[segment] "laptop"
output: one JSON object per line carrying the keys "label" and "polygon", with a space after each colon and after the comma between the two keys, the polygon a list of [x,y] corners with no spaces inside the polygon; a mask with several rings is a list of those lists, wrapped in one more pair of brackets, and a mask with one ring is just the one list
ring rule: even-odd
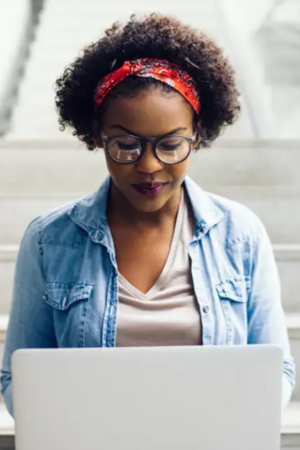
{"label": "laptop", "polygon": [[19,350],[14,353],[12,362],[14,410],[16,430],[16,450],[221,450],[280,450],[281,394],[283,355],[281,350],[275,346],[250,346],[167,347],[30,350]]}

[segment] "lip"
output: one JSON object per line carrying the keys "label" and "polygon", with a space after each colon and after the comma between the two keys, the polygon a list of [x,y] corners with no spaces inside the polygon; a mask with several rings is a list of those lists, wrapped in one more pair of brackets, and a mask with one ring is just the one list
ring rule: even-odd
{"label": "lip", "polygon": [[141,194],[145,196],[155,196],[159,195],[162,190],[167,183],[161,182],[152,182],[148,183],[145,183],[133,184],[134,189],[136,190]]}

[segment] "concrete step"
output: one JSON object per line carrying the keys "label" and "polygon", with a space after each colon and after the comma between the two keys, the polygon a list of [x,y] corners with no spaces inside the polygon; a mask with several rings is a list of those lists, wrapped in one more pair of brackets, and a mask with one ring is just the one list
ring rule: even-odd
{"label": "concrete step", "polygon": [[[99,8],[92,10],[91,8],[81,9],[75,14],[68,16],[68,32],[73,33],[79,32],[79,34],[86,35],[89,31],[89,25],[95,29],[98,22],[99,38],[103,31],[115,21],[128,21],[133,10],[123,3],[126,8],[122,7],[117,9],[109,7],[104,10]],[[197,8],[197,4],[193,3],[193,8],[188,10],[183,7],[179,8],[169,4],[169,5],[159,2],[156,7],[152,3],[148,5],[142,4],[133,12],[136,14],[145,14],[155,11],[165,14],[169,14],[179,17],[181,21],[190,24],[196,24],[194,14],[198,15],[199,24],[197,28],[202,29],[204,25],[207,30],[215,29],[219,24],[216,16],[211,14],[211,12],[203,13],[201,7]],[[49,20],[43,26],[39,34],[39,38],[44,38],[41,43],[50,43],[52,37],[56,41],[58,36],[53,33],[53,23],[55,23],[55,30],[59,35],[63,35],[63,31],[66,24],[66,18],[63,13],[59,14],[56,10],[47,16]],[[82,26],[82,21],[80,24],[80,19],[85,20],[89,20],[88,26]],[[67,43],[64,35],[63,43]],[[40,41],[36,43],[40,45]]]}
{"label": "concrete step", "polygon": [[34,198],[23,198],[12,197],[0,198],[0,209],[1,213],[0,218],[0,242],[10,246],[12,245],[19,244],[26,228],[31,221],[37,216],[55,208],[59,205],[63,205],[75,200],[78,196],[71,195],[67,196]]}
{"label": "concrete step", "polygon": [[290,187],[282,186],[250,186],[211,186],[210,191],[219,195],[238,202],[247,206],[260,217],[266,228],[270,236],[272,242],[283,244],[291,244],[295,243],[300,244],[300,188],[297,186]]}
{"label": "concrete step", "polygon": [[[41,138],[58,139],[62,140],[62,138],[67,132],[62,133],[57,126],[57,115],[53,106],[54,92],[54,88],[48,85],[47,89],[40,91],[38,95],[44,99],[43,105],[39,105],[37,104],[35,108],[31,109],[30,100],[29,103],[22,101],[25,106],[21,108],[20,103],[18,107],[18,114],[10,129],[10,135],[20,138],[28,137]],[[232,126],[227,128],[220,137],[219,142],[226,140],[232,140],[249,139],[254,137],[252,127],[249,118],[249,116],[246,111],[241,118]],[[64,61],[53,77],[55,79],[62,74],[65,63]],[[32,114],[35,118],[35,128],[27,118],[32,116]],[[45,115],[41,112],[44,108],[46,102],[46,106]],[[24,99],[20,93],[20,98]],[[75,141],[74,136],[71,141]]]}
{"label": "concrete step", "polygon": [[296,386],[293,395],[293,399],[300,402],[300,314],[286,314],[286,320],[288,329],[291,348],[291,352],[294,358],[296,367]]}
{"label": "concrete step", "polygon": [[[71,7],[77,12],[84,12],[85,7],[90,12],[103,10],[103,5],[101,2],[94,0],[90,0],[84,4],[78,0],[73,2],[68,0],[60,1],[54,1],[52,0],[46,10],[47,14],[56,13],[54,14],[63,13],[67,13]],[[196,5],[193,1],[189,0],[184,4],[186,5],[190,4],[195,7],[201,8],[201,13],[204,15],[210,15],[215,14],[216,8],[214,2],[199,1]],[[145,4],[141,5],[141,2],[137,0],[131,0],[130,5],[130,9],[128,8],[128,4],[126,4],[127,11],[137,11],[151,7],[153,12],[163,3],[158,0],[152,1],[150,6]],[[173,11],[185,12],[184,5],[179,3],[175,5],[172,0],[164,0],[163,5],[166,7],[174,8]],[[107,5],[105,9],[118,11],[124,9],[125,5],[121,0],[115,0],[115,1]]]}
{"label": "concrete step", "polygon": [[[0,195],[36,195],[37,190],[40,194],[73,193],[84,191],[88,192],[94,190],[107,173],[103,149],[96,152],[89,152],[83,145],[73,138],[73,141],[25,140],[0,140]],[[253,189],[265,188],[267,193],[276,200],[282,189],[289,189],[300,187],[299,169],[300,165],[300,143],[257,142],[250,139],[245,142],[221,142],[211,149],[202,149],[192,156],[192,162],[189,173],[202,187],[210,190],[217,188],[221,195],[223,190],[231,188],[234,196],[233,187],[249,189],[249,197]]]}
{"label": "concrete step", "polygon": [[[102,3],[96,3],[89,0],[83,5],[72,5],[70,10],[63,1],[61,6],[53,5],[51,1],[45,8],[39,32],[39,37],[42,36],[49,39],[56,36],[52,29],[59,30],[63,27],[69,26],[76,22],[81,18],[84,19],[77,30],[81,34],[89,32],[89,24],[98,19],[100,31],[110,26],[115,21],[124,20],[128,20],[131,14],[137,14],[152,13],[153,11],[177,16],[184,22],[195,25],[202,29],[220,28],[219,18],[215,6],[208,8],[205,1],[198,1],[196,4],[193,0],[189,0],[183,5],[168,1],[163,2],[156,0],[150,3],[134,2],[129,6],[121,1],[116,1],[107,5],[104,9]],[[65,35],[62,42],[67,40]]]}
{"label": "concrete step", "polygon": [[[284,412],[282,416],[281,439],[281,450],[287,450],[292,448],[295,450],[300,450],[300,403],[292,402]],[[11,450],[15,448],[14,440],[15,430],[14,421],[9,415],[4,405],[5,404],[0,404],[0,449]]]}
{"label": "concrete step", "polygon": [[[274,251],[277,263],[281,280],[283,305],[286,312],[291,313],[300,313],[300,303],[298,295],[300,291],[300,245],[274,245]],[[15,263],[19,247],[15,245],[0,246],[0,281],[1,291],[0,314],[6,314],[9,312],[11,297],[12,299],[12,290],[15,267]]]}
{"label": "concrete step", "polygon": [[[231,198],[247,205],[257,213],[266,225],[272,241],[281,244],[289,244],[300,243],[300,180],[297,169],[300,165],[300,156],[299,143],[293,143],[285,148],[284,144],[279,145],[271,142],[254,144],[251,140],[243,144],[224,143],[211,150],[202,150],[194,156],[195,163],[191,164],[190,174],[202,187],[225,197]],[[94,191],[106,176],[107,172],[102,149],[95,153],[86,150],[76,142],[67,141],[63,142],[25,141],[14,140],[12,141],[0,141],[0,208],[3,213],[0,218],[0,241],[9,244],[18,243],[27,224],[37,215],[50,209]],[[17,214],[20,219],[11,226]]]}
{"label": "concrete step", "polygon": [[296,450],[300,450],[300,402],[292,402],[284,412],[282,418],[281,441],[281,450],[288,450],[292,449]]}
{"label": "concrete step", "polygon": [[[66,19],[66,15],[68,15],[68,24],[82,15],[83,17],[88,18],[95,16],[100,20],[105,16],[109,17],[108,25],[114,21],[119,19],[120,15],[125,14],[129,17],[133,13],[138,14],[158,12],[174,15],[181,18],[181,20],[190,22],[194,20],[194,15],[198,15],[200,24],[205,19],[215,24],[219,24],[219,19],[214,6],[207,8],[207,1],[199,1],[196,3],[192,0],[188,0],[183,4],[166,1],[162,2],[158,0],[152,1],[151,3],[131,2],[129,6],[121,1],[115,1],[103,8],[103,4],[101,2],[97,4],[89,0],[84,4],[73,6],[72,2],[71,14],[69,9],[66,4],[58,5],[50,5],[45,11],[42,30],[51,23],[55,23],[55,29],[57,25],[56,18]],[[82,28],[88,28],[84,23]]]}
{"label": "concrete step", "polygon": [[[76,10],[83,8],[83,5],[80,0],[51,0],[50,4],[47,7],[47,11],[52,10],[64,10],[68,11],[72,7],[76,8]],[[201,0],[200,1],[203,11],[210,11],[215,12],[215,7],[214,2],[211,3]],[[130,5],[133,9],[138,8],[140,3],[139,0],[131,0]],[[95,5],[95,7],[99,6],[99,2],[96,0],[89,0],[85,3],[89,6]],[[114,4],[117,7],[123,5],[122,0],[115,0]],[[172,0],[164,0],[164,3],[171,5],[173,4]],[[158,0],[153,1],[154,6],[158,5]],[[179,3],[177,7],[180,7]],[[102,7],[104,6],[100,3]]]}
{"label": "concrete step", "polygon": [[296,293],[297,293],[300,288],[300,280],[299,276],[300,270],[300,245],[282,245],[278,244],[273,246],[274,252],[280,276],[282,293],[282,299],[284,308],[287,313],[300,313],[300,302]]}
{"label": "concrete step", "polygon": [[107,175],[107,170],[103,151],[91,152],[73,138],[73,142],[26,141],[13,140],[9,141],[0,140],[0,188],[1,196],[36,196],[37,192],[41,195],[53,194],[79,193],[91,192],[95,190]]}
{"label": "concrete step", "polygon": [[[300,402],[300,313],[286,314],[286,322],[289,334],[290,341],[292,354],[295,360],[296,366],[296,386],[295,390],[293,394],[293,400]],[[7,326],[8,324],[8,315],[2,315],[0,318],[0,352],[2,347],[2,352],[5,343]]]}
{"label": "concrete step", "polygon": [[[2,315],[4,314],[0,315],[0,344],[4,344],[5,343],[7,327],[8,326],[9,316],[7,315]],[[0,356],[2,356],[1,354]],[[1,360],[2,362],[2,359]]]}
{"label": "concrete step", "polygon": [[[300,245],[300,188],[249,188],[245,187],[223,188],[216,187],[210,191],[239,202],[247,206],[259,216],[265,225],[270,237],[271,241],[279,244]],[[8,245],[13,245],[19,243],[26,227],[35,217],[50,210],[75,200],[92,192],[93,191],[86,192],[85,187],[84,178],[81,171],[78,174],[78,180],[82,179],[82,183],[78,182],[78,190],[76,193],[72,192],[66,192],[60,195],[45,195],[41,194],[37,186],[35,196],[4,196],[0,195],[0,208],[1,212],[0,221],[0,243],[4,243]],[[102,183],[102,166],[99,170],[98,178],[92,181]],[[69,170],[64,177],[68,180]],[[36,177],[33,173],[32,178]],[[38,174],[35,175],[39,178]]]}

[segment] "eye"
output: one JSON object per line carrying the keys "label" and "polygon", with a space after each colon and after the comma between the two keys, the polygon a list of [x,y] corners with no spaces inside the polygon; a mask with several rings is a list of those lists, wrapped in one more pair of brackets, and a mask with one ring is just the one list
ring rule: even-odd
{"label": "eye", "polygon": [[139,142],[134,138],[133,137],[124,135],[125,136],[119,136],[114,138],[110,140],[109,145],[110,150],[117,151],[134,151],[139,150],[140,146],[139,147]]}
{"label": "eye", "polygon": [[173,151],[181,149],[182,147],[187,145],[187,141],[183,138],[176,136],[172,137],[165,138],[158,143],[157,149],[160,151],[164,151],[168,152],[169,151]]}
{"label": "eye", "polygon": [[173,151],[179,148],[180,147],[180,143],[176,144],[167,144],[159,145],[159,150],[166,151]]}
{"label": "eye", "polygon": [[117,145],[120,151],[121,150],[126,151],[126,150],[130,151],[132,150],[136,150],[138,146],[137,145],[136,143],[126,143],[119,141],[117,141]]}
{"label": "eye", "polygon": [[125,136],[117,136],[110,139],[107,146],[107,150],[112,159],[119,162],[128,163],[133,162],[139,158],[141,152],[140,145],[138,140],[131,136],[123,135]]}

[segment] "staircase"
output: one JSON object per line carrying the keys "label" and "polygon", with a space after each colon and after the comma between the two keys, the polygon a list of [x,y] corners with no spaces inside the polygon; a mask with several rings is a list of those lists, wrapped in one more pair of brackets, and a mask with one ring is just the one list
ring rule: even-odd
{"label": "staircase", "polygon": [[[22,138],[43,138],[47,136],[63,140],[73,139],[69,133],[60,134],[54,104],[54,91],[55,81],[62,73],[65,66],[74,60],[84,46],[96,40],[102,35],[104,30],[117,20],[124,21],[128,20],[131,14],[158,12],[179,16],[181,20],[205,31],[223,46],[226,40],[214,1],[200,0],[196,2],[192,0],[186,0],[184,4],[179,2],[175,4],[173,0],[154,0],[150,3],[133,0],[125,3],[121,0],[116,0],[103,6],[103,2],[96,0],[46,0],[40,21],[40,25],[36,31],[36,38],[31,47],[31,56],[27,66],[24,79],[20,88],[17,107],[13,116],[10,134]],[[253,136],[253,128],[245,108],[244,115],[238,124],[233,129],[229,129],[225,136],[233,138]]]}
{"label": "staircase", "polygon": [[[15,101],[17,89],[24,66],[33,32],[37,12],[29,0],[14,0],[14,2],[1,2],[0,7],[0,44],[1,60],[0,83],[0,136],[6,133],[9,126],[10,115]],[[10,26],[6,27],[9,22]]]}
{"label": "staircase", "polygon": [[[263,220],[271,237],[282,284],[282,297],[291,344],[297,367],[297,384],[292,403],[283,418],[282,438],[283,448],[300,448],[300,302],[298,296],[300,289],[300,239],[298,231],[300,227],[300,180],[297,175],[300,161],[300,145],[291,143],[248,141],[241,142],[223,142],[209,150],[202,150],[195,154],[190,170],[190,175],[205,189],[239,201],[251,207]],[[0,306],[0,350],[4,344],[10,304],[15,263],[19,243],[25,227],[34,217],[61,204],[66,203],[96,190],[107,174],[103,152],[90,153],[79,144],[68,141],[35,140],[27,141],[16,140],[0,141],[0,176],[1,184],[0,207],[0,283],[2,290]],[[13,424],[2,406],[0,410],[0,450],[2,441],[13,443]]]}
{"label": "staircase", "polygon": [[[90,153],[67,132],[60,134],[54,107],[54,80],[61,75],[65,65],[72,61],[84,45],[96,40],[115,19],[127,19],[131,13],[159,11],[179,16],[183,20],[207,32],[230,51],[217,8],[218,1],[188,0],[183,4],[169,0],[160,1],[154,0],[148,6],[134,0],[129,4],[116,0],[104,6],[100,0],[45,0],[45,4],[19,93],[18,104],[14,111],[9,137],[0,141],[0,282],[1,290],[0,313],[0,359],[4,347],[12,290],[14,268],[20,240],[28,223],[37,215],[96,190],[107,175],[103,153]],[[210,191],[246,204],[260,216],[266,226],[272,241],[281,279],[283,301],[292,349],[297,365],[297,385],[292,402],[283,416],[282,427],[282,449],[300,449],[300,301],[298,297],[300,290],[300,179],[299,175],[300,159],[300,141],[256,141],[256,128],[245,107],[241,120],[221,137],[214,149],[200,151],[193,156],[190,174],[202,187]],[[6,412],[4,404],[0,402],[0,450],[14,449],[14,424]]]}

